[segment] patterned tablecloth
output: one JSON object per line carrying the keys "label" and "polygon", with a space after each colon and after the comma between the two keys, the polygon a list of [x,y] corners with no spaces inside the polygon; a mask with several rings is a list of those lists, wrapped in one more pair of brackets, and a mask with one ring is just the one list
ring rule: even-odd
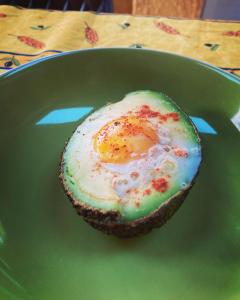
{"label": "patterned tablecloth", "polygon": [[171,19],[162,17],[158,18],[154,17],[135,17],[128,15],[103,14],[97,15],[93,13],[85,12],[69,12],[42,10],[32,10],[0,5],[0,74],[17,66],[39,58],[45,56],[49,56],[57,53],[84,48],[121,46],[130,47],[143,47],[173,52],[204,61],[224,69],[239,76],[240,74],[240,22],[230,22],[206,20]]}

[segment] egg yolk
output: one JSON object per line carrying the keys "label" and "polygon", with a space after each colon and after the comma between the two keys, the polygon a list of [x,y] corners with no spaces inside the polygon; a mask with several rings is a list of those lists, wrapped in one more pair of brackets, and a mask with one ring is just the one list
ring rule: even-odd
{"label": "egg yolk", "polygon": [[108,123],[100,129],[97,133],[93,138],[94,150],[99,154],[101,162],[110,163],[125,163],[131,160],[137,159],[143,154],[147,152],[147,150],[158,142],[158,136],[155,128],[145,119],[141,119],[141,120],[134,116],[129,117],[122,117]]}

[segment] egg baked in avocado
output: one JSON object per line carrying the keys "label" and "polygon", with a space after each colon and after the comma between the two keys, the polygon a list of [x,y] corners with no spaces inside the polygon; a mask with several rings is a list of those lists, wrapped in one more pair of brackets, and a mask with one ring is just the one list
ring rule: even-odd
{"label": "egg baked in avocado", "polygon": [[198,172],[201,161],[201,150],[200,139],[196,129],[187,115],[171,100],[164,94],[151,91],[137,91],[126,95],[123,100],[103,107],[92,114],[79,125],[65,147],[62,157],[60,169],[60,179],[67,195],[79,214],[92,226],[106,233],[122,237],[132,237],[149,232],[152,228],[161,226],[171,217],[181,204],[192,186]]}

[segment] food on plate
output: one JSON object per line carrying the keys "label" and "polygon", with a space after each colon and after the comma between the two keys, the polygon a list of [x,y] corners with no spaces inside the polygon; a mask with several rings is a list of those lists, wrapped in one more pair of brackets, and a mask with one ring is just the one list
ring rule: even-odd
{"label": "food on plate", "polygon": [[60,179],[67,195],[79,214],[92,226],[106,233],[122,237],[132,237],[149,232],[152,228],[161,226],[170,218],[183,202],[187,194],[191,188],[198,172],[202,157],[200,139],[197,131],[190,119],[172,100],[162,93],[150,91],[136,91],[125,96],[123,100],[105,106],[91,114],[77,128],[67,144],[62,155],[60,170]]}

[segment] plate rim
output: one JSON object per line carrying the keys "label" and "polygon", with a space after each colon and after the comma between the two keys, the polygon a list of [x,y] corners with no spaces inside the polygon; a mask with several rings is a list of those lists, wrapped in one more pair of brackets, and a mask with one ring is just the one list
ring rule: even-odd
{"label": "plate rim", "polygon": [[204,67],[212,70],[218,73],[227,79],[235,82],[240,84],[240,77],[236,75],[230,73],[220,68],[202,60],[200,60],[180,54],[174,52],[154,49],[148,48],[131,48],[122,46],[124,47],[105,47],[89,48],[85,48],[74,50],[66,51],[52,55],[39,58],[19,66],[15,67],[14,69],[8,70],[2,74],[0,74],[0,80],[14,75],[24,70],[32,67],[48,60],[53,60],[57,58],[83,52],[94,52],[103,51],[107,50],[107,51],[111,50],[115,51],[120,50],[133,52],[140,51],[148,53],[165,54],[172,56],[178,57],[182,59],[196,63]]}

